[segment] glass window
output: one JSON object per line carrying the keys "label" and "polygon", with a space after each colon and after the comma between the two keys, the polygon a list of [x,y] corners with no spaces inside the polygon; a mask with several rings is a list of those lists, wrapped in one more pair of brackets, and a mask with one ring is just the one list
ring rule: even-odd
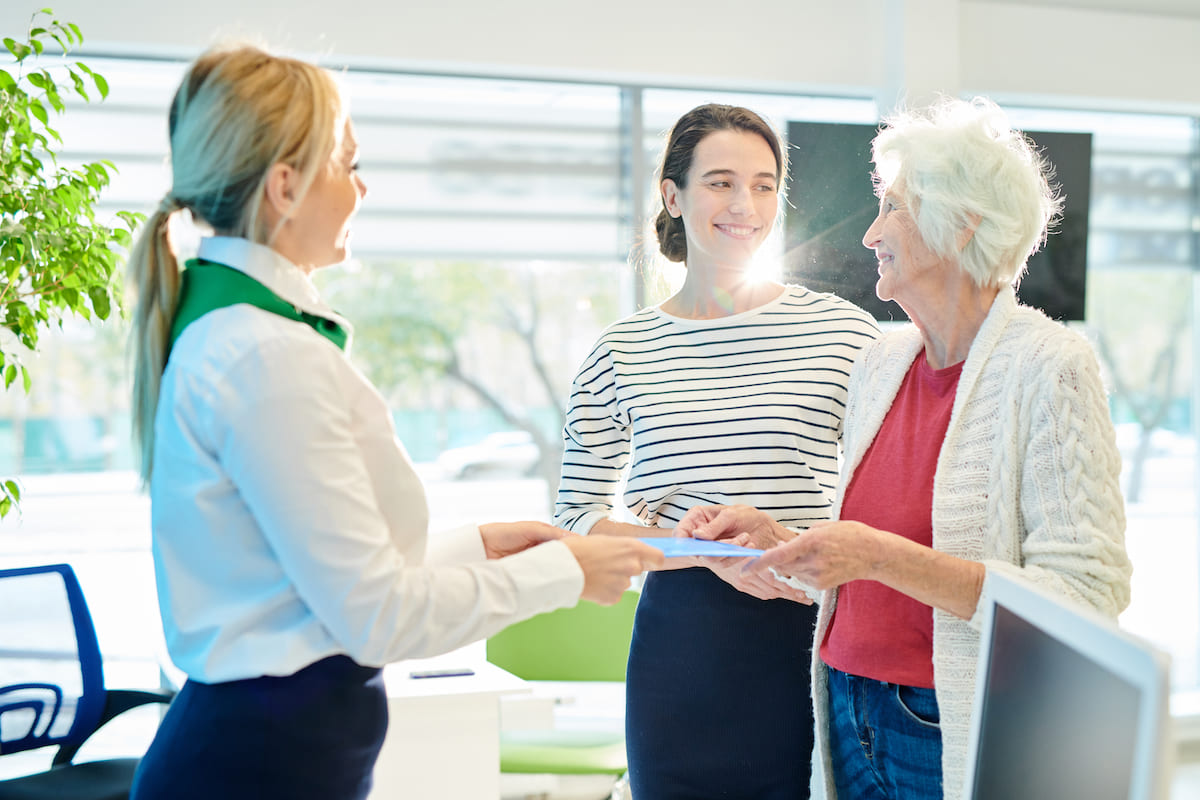
{"label": "glass window", "polygon": [[1196,505],[1196,437],[1194,424],[1195,272],[1198,265],[1193,222],[1200,215],[1196,191],[1196,119],[1180,116],[1017,109],[1011,112],[1016,124],[1026,129],[1085,131],[1093,134],[1091,198],[1088,243],[1087,314],[1079,328],[1094,344],[1105,376],[1123,464],[1122,487],[1126,499],[1127,547],[1134,565],[1132,603],[1121,619],[1122,625],[1170,652],[1173,660],[1173,685],[1181,704],[1200,688],[1196,651],[1200,617]]}
{"label": "glass window", "polygon": [[[571,378],[603,327],[642,305],[663,300],[683,274],[658,256],[649,220],[660,204],[653,174],[669,127],[683,112],[706,101],[744,105],[761,113],[782,133],[795,121],[875,124],[878,110],[870,99],[352,71],[342,74],[361,145],[361,172],[370,192],[354,227],[354,262],[318,273],[317,281],[332,303],[356,323],[355,359],[390,401],[398,433],[428,484],[434,532],[468,520],[548,518],[558,474],[563,414]],[[1197,655],[1200,630],[1193,376],[1197,197],[1197,122],[1187,117],[1014,109],[1015,124],[1033,130],[1091,132],[1093,144],[1086,323],[1073,323],[1095,343],[1108,384],[1125,467],[1121,482],[1128,501],[1128,545],[1135,564],[1134,599],[1122,622],[1173,653],[1176,690],[1200,689]],[[75,565],[93,608],[112,686],[155,685],[162,652],[149,551],[148,502],[139,491],[129,444],[126,328],[119,320],[93,326],[68,319],[30,360],[34,391],[0,393],[0,476],[20,475],[27,495],[20,512],[0,522],[0,566],[62,559]],[[103,105],[72,104],[61,124],[66,165],[108,157],[119,168],[101,211],[152,209],[168,186],[165,111],[184,67],[175,61],[95,58],[87,63],[108,78],[113,93]],[[783,236],[777,234],[763,256],[776,265],[783,260]]]}

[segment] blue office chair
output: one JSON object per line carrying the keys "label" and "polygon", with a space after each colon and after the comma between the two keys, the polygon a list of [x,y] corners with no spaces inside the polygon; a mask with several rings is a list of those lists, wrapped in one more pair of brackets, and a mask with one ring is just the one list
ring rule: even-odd
{"label": "blue office chair", "polygon": [[0,800],[127,800],[138,758],[117,758],[76,763],[74,758],[85,741],[110,720],[132,708],[152,703],[169,704],[174,694],[166,692],[106,689],[98,640],[82,590],[70,565],[59,564],[0,570],[0,756],[47,747],[57,747],[49,770],[0,781]]}

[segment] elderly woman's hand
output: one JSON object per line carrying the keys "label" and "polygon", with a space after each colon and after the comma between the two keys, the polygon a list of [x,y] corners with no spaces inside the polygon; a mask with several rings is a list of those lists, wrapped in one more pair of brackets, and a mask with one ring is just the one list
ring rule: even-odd
{"label": "elderly woman's hand", "polygon": [[818,590],[823,591],[853,580],[868,578],[880,561],[880,537],[886,534],[862,523],[847,521],[814,523],[808,530],[773,548],[747,564],[746,569],[753,573],[764,574],[772,567],[781,575],[792,577]]}
{"label": "elderly woman's hand", "polygon": [[854,580],[876,580],[923,603],[969,620],[975,612],[986,572],[983,563],[958,558],[917,543],[897,534],[852,521],[818,522],[791,540],[771,549],[758,558],[747,562],[745,570],[759,575],[773,568],[780,575],[793,578],[821,592]]}

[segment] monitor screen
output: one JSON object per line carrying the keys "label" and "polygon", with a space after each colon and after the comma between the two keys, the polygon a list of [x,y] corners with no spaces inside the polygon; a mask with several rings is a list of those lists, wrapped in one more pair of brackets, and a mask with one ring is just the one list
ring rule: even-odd
{"label": "monitor screen", "polygon": [[1127,800],[1165,797],[1169,768],[1162,755],[1172,744],[1169,733],[1167,657],[1119,630],[1116,625],[1086,609],[1067,605],[1033,587],[1010,582],[993,599],[986,615],[980,660],[968,779],[973,800],[1010,800],[1014,798],[1053,798],[1057,800]]}
{"label": "monitor screen", "polygon": [[[863,246],[862,238],[879,209],[871,183],[871,142],[878,128],[860,124],[790,122],[787,129],[789,152],[788,179],[788,210],[785,226],[785,278],[814,290],[831,292],[859,305],[880,320],[907,320],[897,303],[881,301],[874,295],[877,275],[874,253]],[[1090,133],[1025,132],[1055,168],[1054,182],[1065,196],[1063,215],[1042,250],[1032,256],[1018,290],[1020,300],[1059,320],[1084,320],[1092,142]]]}

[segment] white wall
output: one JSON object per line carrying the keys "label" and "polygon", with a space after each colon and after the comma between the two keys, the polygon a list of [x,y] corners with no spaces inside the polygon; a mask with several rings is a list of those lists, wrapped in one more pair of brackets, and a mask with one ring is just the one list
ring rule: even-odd
{"label": "white wall", "polygon": [[[713,0],[441,0],[209,0],[169,4],[158,0],[4,0],[0,5],[0,36],[25,28],[29,12],[51,2],[60,17],[80,24],[92,50],[148,49],[190,55],[223,35],[256,35],[277,48],[338,61],[512,74],[547,74],[703,85],[847,92],[881,97],[887,106],[897,96],[921,97],[933,91],[972,92],[1029,100],[1069,97],[1083,105],[1200,111],[1200,13],[1122,12],[1074,8],[1058,0],[760,0],[747,4]],[[1130,8],[1144,8],[1140,0],[1126,0]]]}

